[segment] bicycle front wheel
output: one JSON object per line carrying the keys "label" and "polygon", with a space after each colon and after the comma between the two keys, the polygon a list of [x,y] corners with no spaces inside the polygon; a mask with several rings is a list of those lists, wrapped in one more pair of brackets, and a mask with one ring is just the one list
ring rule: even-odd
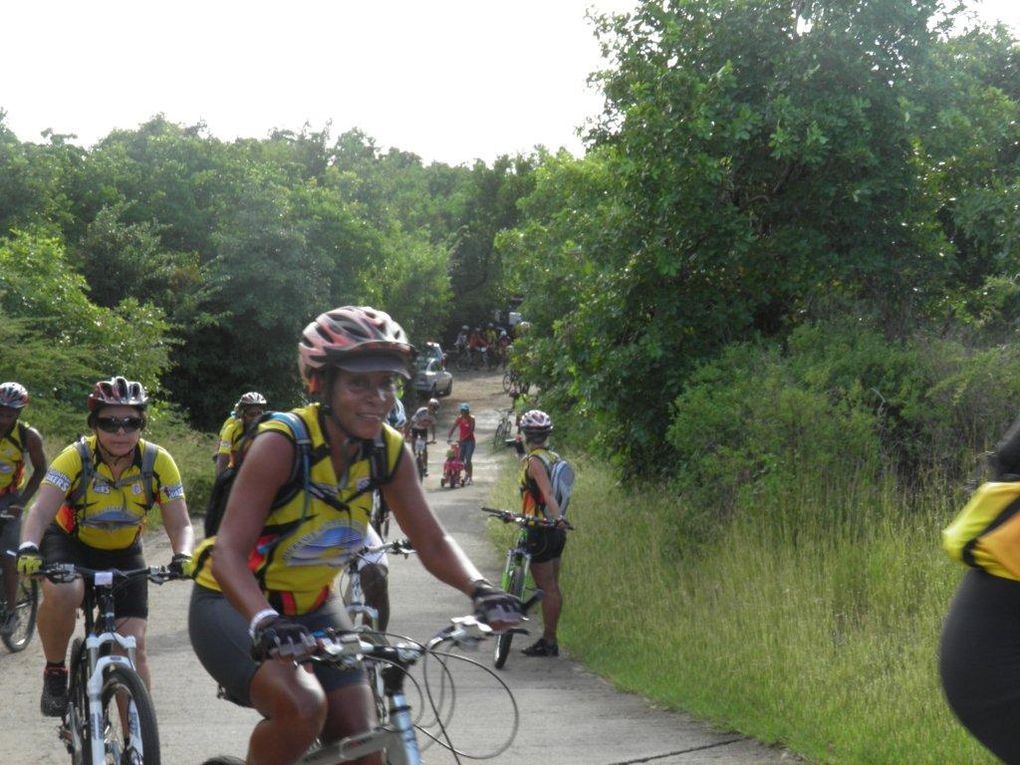
{"label": "bicycle front wheel", "polygon": [[72,753],[72,765],[91,765],[92,761],[88,722],[89,703],[87,693],[87,684],[89,671],[87,655],[83,639],[79,637],[74,639],[70,652],[72,673],[69,679],[68,700],[68,709],[64,719],[61,734]]}
{"label": "bicycle front wheel", "polygon": [[102,690],[102,721],[106,762],[122,765],[160,765],[160,747],[154,706],[144,683],[134,670],[123,666],[113,666],[108,669]]}
{"label": "bicycle front wheel", "polygon": [[[507,630],[498,636],[495,647],[494,656],[494,668],[500,669],[504,666],[509,656],[513,635],[512,630]],[[519,564],[511,571],[507,588],[507,592],[520,598],[523,594],[525,582],[525,573],[523,567]]]}
{"label": "bicycle front wheel", "polygon": [[38,606],[38,582],[31,578],[19,577],[16,600],[13,608],[15,612],[10,630],[0,631],[0,638],[8,649],[12,652],[20,652],[26,648],[34,631]]}
{"label": "bicycle front wheel", "polygon": [[502,385],[504,393],[509,394],[513,385],[514,381],[514,375],[510,372],[506,372],[502,379]]}

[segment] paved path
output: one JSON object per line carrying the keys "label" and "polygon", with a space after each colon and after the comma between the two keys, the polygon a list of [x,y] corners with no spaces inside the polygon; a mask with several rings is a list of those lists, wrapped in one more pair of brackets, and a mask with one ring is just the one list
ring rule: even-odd
{"label": "paved path", "polygon": [[[641,762],[664,765],[791,763],[797,758],[731,733],[716,731],[688,716],[656,710],[637,696],[619,693],[564,655],[557,659],[528,659],[515,652],[499,675],[511,688],[521,713],[520,732],[509,749],[488,763],[508,765],[622,765]],[[165,765],[198,765],[204,758],[223,753],[242,754],[256,715],[215,698],[215,687],[192,654],[185,629],[189,584],[172,583],[151,590],[151,615],[148,647]],[[55,765],[70,761],[57,739],[55,722],[38,715],[42,660],[37,638],[25,653],[12,655],[0,652],[0,764],[5,765]],[[450,491],[438,488],[441,451],[433,447],[430,476],[425,479],[430,500],[443,523],[490,578],[497,579],[503,556],[488,545],[479,506],[487,500],[502,455],[493,455],[483,442],[475,454],[475,485]],[[414,558],[391,560],[392,631],[424,640],[443,626],[443,619],[468,611],[468,600],[431,579]],[[457,694],[451,730],[454,743],[470,753],[489,753],[509,731],[510,708],[492,679],[482,671],[461,663],[454,668]],[[499,383],[498,376],[456,383],[453,397],[444,400],[443,415],[448,423],[463,393],[471,394],[482,440],[495,429],[495,408],[507,399],[488,395]],[[163,537],[149,539],[148,555],[154,563],[170,557]],[[457,760],[435,745],[424,754],[427,765],[444,765]],[[491,645],[471,656],[491,668]]]}

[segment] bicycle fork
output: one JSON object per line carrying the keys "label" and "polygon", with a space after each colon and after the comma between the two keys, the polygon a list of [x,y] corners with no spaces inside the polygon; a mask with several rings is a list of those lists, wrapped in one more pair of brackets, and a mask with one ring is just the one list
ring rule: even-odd
{"label": "bicycle fork", "polygon": [[[104,633],[97,636],[92,634],[86,638],[86,649],[88,653],[88,663],[92,670],[86,685],[88,708],[87,733],[90,743],[92,765],[104,765],[107,761],[106,754],[102,691],[108,668],[119,666],[125,667],[129,672],[135,672],[135,638],[122,636],[117,633]],[[132,700],[126,709],[121,710],[118,702],[118,712],[126,719],[128,740],[122,743],[126,750],[134,749],[140,757],[144,757],[144,750],[137,710]],[[115,641],[128,655],[99,655],[100,646]],[[69,726],[73,745],[80,751],[84,742],[77,740],[79,727],[73,723]],[[74,713],[74,700],[70,700],[68,716]]]}

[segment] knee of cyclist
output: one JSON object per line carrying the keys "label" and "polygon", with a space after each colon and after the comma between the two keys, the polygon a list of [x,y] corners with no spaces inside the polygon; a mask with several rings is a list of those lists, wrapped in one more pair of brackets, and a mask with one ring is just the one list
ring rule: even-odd
{"label": "knee of cyclist", "polygon": [[302,687],[298,689],[290,689],[289,692],[278,694],[274,708],[273,717],[281,722],[297,738],[306,738],[309,745],[320,733],[325,723],[328,709],[325,695],[320,688],[318,693],[308,688]]}

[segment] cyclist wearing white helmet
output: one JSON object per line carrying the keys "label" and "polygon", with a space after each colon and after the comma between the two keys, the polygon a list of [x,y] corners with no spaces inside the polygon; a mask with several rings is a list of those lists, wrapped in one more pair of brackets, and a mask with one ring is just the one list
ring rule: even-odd
{"label": "cyclist wearing white helmet", "polygon": [[[38,488],[47,469],[47,461],[39,431],[19,419],[30,399],[28,392],[23,385],[13,381],[0,384],[0,511],[12,517],[1,522],[0,545],[6,602],[13,603],[16,599],[18,581],[15,560],[7,551],[18,548],[23,508]],[[10,634],[16,626],[17,612],[11,608],[4,624],[0,625],[0,630]],[[25,482],[26,454],[31,462],[32,476]]]}
{"label": "cyclist wearing white helmet", "polygon": [[243,457],[240,451],[240,447],[246,435],[250,434],[260,418],[267,410],[268,402],[262,394],[256,391],[243,393],[235,404],[232,413],[224,422],[220,430],[215,471],[216,476],[221,475],[226,468],[238,468]]}
{"label": "cyclist wearing white helmet", "polygon": [[528,544],[531,554],[530,570],[536,586],[545,592],[541,605],[543,618],[543,636],[521,652],[528,656],[539,657],[558,656],[557,628],[562,606],[562,596],[559,585],[561,557],[566,541],[566,532],[563,526],[564,519],[554,493],[546,465],[554,455],[548,450],[547,441],[553,427],[551,418],[543,411],[535,409],[526,412],[520,417],[519,428],[524,437],[525,454],[519,480],[519,485],[522,501],[522,514],[546,518],[557,522],[557,528],[532,528],[528,530]]}
{"label": "cyclist wearing white helmet", "polygon": [[447,438],[451,438],[454,430],[458,429],[458,441],[460,457],[464,463],[466,475],[465,484],[473,483],[472,474],[472,458],[475,445],[475,419],[470,412],[470,405],[466,402],[459,404],[459,414],[450,429]]}

